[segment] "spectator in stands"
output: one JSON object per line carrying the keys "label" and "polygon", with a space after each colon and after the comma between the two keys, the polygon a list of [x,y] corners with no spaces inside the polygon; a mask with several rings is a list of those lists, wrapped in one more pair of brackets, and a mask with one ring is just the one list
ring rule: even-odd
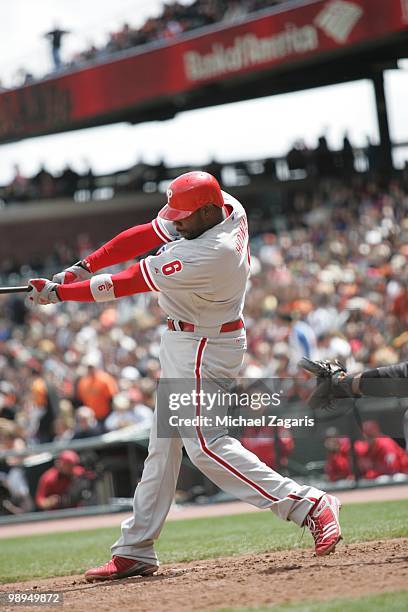
{"label": "spectator in stands", "polygon": [[[86,472],[84,467],[80,465],[80,459],[78,454],[72,450],[65,450],[60,453],[55,461],[55,465],[43,473],[38,484],[35,499],[38,509],[43,510],[52,510],[77,506],[81,501],[71,494],[76,491],[78,482],[86,477]],[[85,479],[84,484],[86,488],[87,483]],[[90,481],[88,486],[90,487]]]}
{"label": "spectator in stands", "polygon": [[264,161],[263,168],[263,172],[266,177],[271,178],[276,178],[276,160],[273,158],[266,158]]}
{"label": "spectator in stands", "polygon": [[289,368],[293,374],[297,369],[297,363],[302,356],[305,356],[312,360],[318,358],[317,338],[314,329],[301,317],[300,313],[296,311],[290,312],[282,312],[278,314],[278,320],[286,326],[288,330],[289,357],[290,361]]}
{"label": "spectator in stands", "polygon": [[315,296],[314,302],[315,306],[313,310],[307,315],[307,321],[314,330],[317,336],[320,337],[331,332],[337,331],[342,326],[343,319],[341,319],[337,310],[332,304],[330,296],[326,293],[322,293]]}
{"label": "spectator in stands", "polygon": [[33,377],[31,387],[30,426],[33,438],[39,443],[43,443],[52,442],[54,435],[54,420],[58,413],[59,398],[55,387],[46,378],[43,372],[43,365],[37,360],[31,359],[30,364],[33,373]]}
{"label": "spectator in stands", "polygon": [[54,66],[55,70],[59,70],[61,66],[61,57],[60,55],[62,42],[62,38],[70,32],[66,30],[61,30],[58,26],[54,26],[54,29],[46,33],[44,36],[49,39],[51,47],[51,53]]}
{"label": "spectator in stands", "polygon": [[375,145],[369,136],[367,136],[366,152],[368,164],[369,172],[374,173],[378,172],[380,165],[380,145]]}
{"label": "spectator in stands", "polygon": [[25,201],[30,198],[29,187],[29,182],[27,178],[21,173],[19,165],[15,163],[14,168],[14,176],[8,188],[8,192],[7,197],[15,201]]}
{"label": "spectator in stands", "polygon": [[142,403],[142,395],[139,391],[139,401],[135,402],[135,394],[133,394],[133,401],[131,401],[129,395],[125,393],[121,393],[115,396],[113,403],[113,411],[107,418],[105,422],[105,428],[109,431],[120,429],[133,426],[138,426],[141,430],[150,428],[152,423],[153,413],[151,409]]}
{"label": "spectator in stands", "polygon": [[0,384],[0,419],[6,419],[14,421],[18,410],[16,392],[14,386],[6,381],[2,381]]}
{"label": "spectator in stands", "polygon": [[95,417],[100,424],[102,424],[111,411],[113,398],[118,392],[117,384],[114,378],[106,372],[96,367],[97,365],[92,357],[84,360],[84,363],[87,367],[87,373],[79,379],[77,387],[77,394],[78,398],[83,405],[87,406],[93,410]]}
{"label": "spectator in stands", "polygon": [[372,479],[382,475],[392,475],[398,473],[403,473],[408,474],[408,454],[391,438],[383,434],[377,422],[372,420],[368,420],[363,423],[362,431],[366,440],[356,443],[356,449],[358,449],[358,457],[360,472],[363,478]]}
{"label": "spectator in stands", "polygon": [[[31,499],[21,456],[10,456],[0,460],[0,514],[17,514],[30,511],[33,505]],[[0,418],[0,451],[24,451],[26,445],[16,424],[12,421]]]}
{"label": "spectator in stands", "polygon": [[318,177],[332,177],[335,175],[334,158],[333,152],[329,149],[326,137],[323,135],[318,138],[318,145],[314,152],[314,156],[317,173]]}
{"label": "spectator in stands", "polygon": [[39,199],[43,199],[55,197],[56,193],[56,183],[55,179],[51,173],[47,171],[43,165],[42,165],[38,173],[31,178],[31,184],[33,188],[33,197]]}
{"label": "spectator in stands", "polygon": [[131,406],[130,400],[126,393],[119,393],[114,397],[112,404],[113,409],[105,421],[105,427],[107,431],[111,431],[129,427],[136,425],[136,417]]}
{"label": "spectator in stands", "polygon": [[334,482],[339,480],[355,478],[352,471],[351,454],[351,446],[350,439],[344,436],[340,436],[335,428],[329,428],[326,433],[325,444],[327,455],[324,469],[325,473],[329,480]]}
{"label": "spectator in stands", "polygon": [[227,5],[224,15],[223,20],[226,23],[233,23],[241,20],[247,15],[249,6],[248,7],[248,2],[244,2],[241,0],[230,0]]}
{"label": "spectator in stands", "polygon": [[344,176],[350,176],[355,170],[355,162],[354,151],[350,141],[347,132],[343,139],[343,147],[340,153],[341,165],[341,169]]}
{"label": "spectator in stands", "polygon": [[307,164],[306,146],[302,140],[297,140],[286,156],[286,160],[288,165],[288,169],[292,172],[297,171],[301,171],[306,172]]}
{"label": "spectator in stands", "polygon": [[74,435],[74,427],[75,423],[74,419],[64,415],[59,415],[54,421],[54,442],[67,441],[72,439]]}
{"label": "spectator in stands", "polygon": [[88,191],[91,198],[92,198],[93,192],[95,189],[95,175],[91,167],[89,167],[88,172],[82,177],[81,184],[82,189],[86,190]]}
{"label": "spectator in stands", "polygon": [[63,171],[61,175],[57,180],[57,190],[60,195],[73,197],[78,188],[78,183],[80,176],[77,172],[75,172],[68,164]]}
{"label": "spectator in stands", "polygon": [[76,410],[75,417],[75,427],[72,438],[77,439],[82,439],[100,435],[103,433],[103,429],[102,424],[98,422],[95,416],[94,410],[87,406],[81,406]]}
{"label": "spectator in stands", "polygon": [[[130,393],[130,397],[133,408],[133,410],[137,420],[137,425],[142,429],[150,429],[152,425],[153,421],[154,400],[154,396],[153,391],[150,395],[138,390],[134,391]],[[147,404],[150,400],[150,405]],[[147,403],[144,402],[147,400]]]}

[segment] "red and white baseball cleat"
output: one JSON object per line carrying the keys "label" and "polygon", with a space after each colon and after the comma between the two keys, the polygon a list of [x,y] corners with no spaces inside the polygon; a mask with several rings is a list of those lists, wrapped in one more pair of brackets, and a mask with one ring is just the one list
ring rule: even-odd
{"label": "red and white baseball cleat", "polygon": [[339,512],[341,505],[337,498],[326,493],[319,501],[317,505],[306,518],[305,524],[310,530],[315,542],[315,551],[317,556],[323,556],[334,552],[336,546],[341,539],[341,529],[339,521]]}
{"label": "red and white baseball cleat", "polygon": [[158,570],[158,566],[146,563],[142,561],[119,556],[113,556],[113,558],[104,565],[87,570],[85,574],[85,579],[89,582],[111,580],[124,578],[134,576],[150,576]]}

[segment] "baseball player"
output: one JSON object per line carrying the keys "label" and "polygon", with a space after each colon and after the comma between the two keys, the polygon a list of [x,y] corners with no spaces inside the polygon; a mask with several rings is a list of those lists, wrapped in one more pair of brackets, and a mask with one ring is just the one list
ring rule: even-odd
{"label": "baseball player", "polygon": [[[167,203],[151,223],[130,228],[78,263],[56,275],[53,280],[33,279],[28,299],[34,304],[46,304],[69,300],[104,302],[140,292],[158,292],[160,306],[168,317],[167,328],[162,337],[160,357],[162,379],[195,379],[197,392],[206,379],[233,379],[238,375],[246,348],[246,334],[242,315],[249,270],[248,230],[245,210],[239,202],[221,189],[216,179],[208,173],[196,171],[184,174],[172,181],[167,192]],[[339,500],[311,486],[303,486],[271,469],[221,428],[208,437],[198,424],[194,437],[167,437],[157,436],[157,414],[166,408],[157,400],[148,453],[142,477],[134,495],[133,516],[122,523],[121,537],[112,547],[112,559],[102,566],[88,570],[85,575],[87,581],[107,580],[137,575],[147,576],[157,571],[159,563],[154,548],[174,497],[184,446],[193,464],[218,486],[232,495],[260,508],[270,509],[280,518],[309,527],[314,538],[316,555],[326,555],[333,551],[341,538],[339,519]],[[94,274],[105,267],[127,261],[163,244],[168,246],[117,274]],[[193,411],[199,417],[201,408],[199,400]]]}

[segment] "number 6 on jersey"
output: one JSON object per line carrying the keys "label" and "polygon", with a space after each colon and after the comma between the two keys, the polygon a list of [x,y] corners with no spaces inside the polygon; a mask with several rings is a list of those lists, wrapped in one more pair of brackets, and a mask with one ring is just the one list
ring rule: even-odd
{"label": "number 6 on jersey", "polygon": [[163,274],[163,275],[168,276],[178,272],[182,270],[182,264],[180,260],[174,260],[162,266],[161,270]]}

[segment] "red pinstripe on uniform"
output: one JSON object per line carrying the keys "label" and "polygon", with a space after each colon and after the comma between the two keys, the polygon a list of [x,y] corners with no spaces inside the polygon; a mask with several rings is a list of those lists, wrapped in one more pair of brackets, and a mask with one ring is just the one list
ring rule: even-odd
{"label": "red pinstripe on uniform", "polygon": [[[196,430],[201,449],[204,453],[219,464],[258,492],[267,499],[273,502],[280,501],[280,499],[273,496],[259,485],[250,479],[222,458],[207,447],[206,442],[199,425],[197,425]],[[195,363],[195,372],[197,400],[196,415],[198,418],[198,423],[200,416],[200,400],[201,378],[201,370],[203,355],[208,339],[204,337],[200,340],[197,351]],[[309,502],[314,504],[317,500],[313,498],[303,498],[300,496],[293,494],[289,494],[287,497],[291,499],[298,500],[304,499]]]}
{"label": "red pinstripe on uniform", "polygon": [[152,291],[154,291],[159,292],[160,290],[158,286],[154,282],[147,265],[145,259],[140,260],[140,269],[146,283]]}
{"label": "red pinstripe on uniform", "polygon": [[152,224],[153,228],[157,234],[163,241],[167,243],[172,241],[172,237],[171,236],[166,230],[164,227],[160,226],[159,222],[157,219],[153,219]]}
{"label": "red pinstripe on uniform", "polygon": [[[222,458],[208,448],[207,446],[199,425],[197,425],[196,430],[202,451],[208,456],[237,477],[247,483],[251,487],[257,491],[262,495],[271,501],[279,501],[279,499],[271,495],[256,483],[252,481]],[[196,416],[200,417],[200,402],[199,397],[201,382],[201,369],[203,352],[207,343],[207,338],[201,338],[197,352],[196,358],[195,371],[197,398]]]}

